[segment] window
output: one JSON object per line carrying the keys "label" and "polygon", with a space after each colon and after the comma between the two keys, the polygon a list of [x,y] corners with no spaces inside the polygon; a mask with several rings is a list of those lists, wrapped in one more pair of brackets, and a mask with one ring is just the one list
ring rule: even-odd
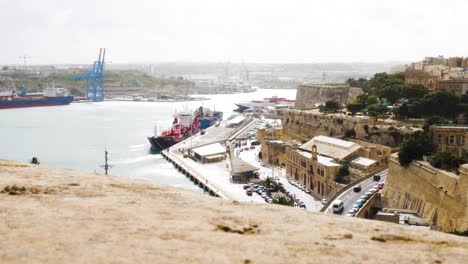
{"label": "window", "polygon": [[456,137],[452,135],[450,137],[450,142],[449,140],[450,145],[456,145]]}
{"label": "window", "polygon": [[465,142],[465,136],[463,135],[461,136],[460,137],[460,142],[461,146],[464,146]]}
{"label": "window", "polygon": [[438,145],[439,144],[443,144],[443,140],[442,135],[439,134],[437,138]]}

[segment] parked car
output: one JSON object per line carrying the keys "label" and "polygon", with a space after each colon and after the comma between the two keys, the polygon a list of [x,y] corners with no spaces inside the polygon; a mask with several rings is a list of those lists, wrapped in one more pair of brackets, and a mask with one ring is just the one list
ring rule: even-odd
{"label": "parked car", "polygon": [[362,188],[360,184],[358,185],[353,188],[354,192],[361,192]]}
{"label": "parked car", "polygon": [[381,189],[383,189],[385,183],[379,183],[378,186],[379,191]]}
{"label": "parked car", "polygon": [[351,210],[352,210],[356,213],[359,211],[360,207],[358,205],[354,204],[353,205],[353,206]]}
{"label": "parked car", "polygon": [[248,185],[245,185],[244,184],[243,189],[246,190],[252,186]]}
{"label": "parked car", "polygon": [[359,207],[362,207],[366,201],[367,200],[362,199],[358,199],[355,204],[359,205]]}
{"label": "parked car", "polygon": [[368,197],[365,193],[364,195],[361,195],[360,198],[362,200],[366,200],[370,197],[369,196]]}
{"label": "parked car", "polygon": [[352,214],[350,215],[354,216],[356,212],[354,209],[350,209],[347,214]]}
{"label": "parked car", "polygon": [[252,192],[252,188],[251,190],[250,188],[246,190],[246,194],[249,196],[252,196],[253,190]]}
{"label": "parked car", "polygon": [[349,217],[354,217],[354,214],[347,213],[346,216]]}
{"label": "parked car", "polygon": [[321,201],[322,204],[324,205],[329,201],[325,198],[323,198]]}

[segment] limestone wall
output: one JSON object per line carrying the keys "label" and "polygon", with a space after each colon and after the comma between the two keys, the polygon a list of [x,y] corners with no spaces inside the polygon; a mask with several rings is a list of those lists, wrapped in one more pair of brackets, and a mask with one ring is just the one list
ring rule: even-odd
{"label": "limestone wall", "polygon": [[368,220],[314,213],[286,206],[235,201],[215,198],[189,191],[166,186],[157,186],[146,182],[63,169],[48,169],[44,167],[0,160],[0,260],[1,264],[16,263],[273,263],[327,263],[334,257],[345,263],[465,263],[468,256],[468,242],[466,238],[427,230],[410,229],[398,225]]}
{"label": "limestone wall", "polygon": [[402,128],[390,125],[374,125],[374,119],[367,117],[355,117],[343,115],[329,114],[324,114],[314,110],[303,111],[297,110],[288,110],[284,115],[282,120],[283,128],[283,137],[286,139],[293,139],[306,141],[315,136],[321,135],[335,137],[341,137],[345,136],[346,131],[354,131],[357,139],[392,147],[398,146],[402,141],[406,135],[412,133],[412,131],[408,131],[403,126]]}
{"label": "limestone wall", "polygon": [[461,231],[468,230],[467,199],[466,194],[468,174],[462,172],[460,176],[455,174],[434,168],[428,162],[416,161],[412,163],[407,167],[400,166],[397,160],[397,156],[395,155],[390,159],[389,166],[389,173],[385,187],[383,191],[384,195],[384,206],[388,208],[396,208],[407,209],[416,211],[434,225],[439,226],[444,231],[451,231],[456,230]]}
{"label": "limestone wall", "polygon": [[333,86],[329,85],[304,84],[299,86],[297,90],[295,107],[299,109],[310,109],[315,107],[315,103],[320,102],[325,102],[329,100],[335,100],[341,104],[345,104],[349,103],[355,99],[357,95],[361,94],[362,90],[359,88],[351,87],[347,85]]}

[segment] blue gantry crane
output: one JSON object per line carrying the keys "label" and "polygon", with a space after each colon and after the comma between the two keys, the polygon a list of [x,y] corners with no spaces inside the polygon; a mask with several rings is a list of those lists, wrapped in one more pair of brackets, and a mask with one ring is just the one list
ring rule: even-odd
{"label": "blue gantry crane", "polygon": [[86,80],[86,99],[94,101],[104,101],[104,71],[105,55],[106,49],[101,47],[99,54],[99,58],[93,64],[83,75],[79,76],[73,77],[74,80]]}

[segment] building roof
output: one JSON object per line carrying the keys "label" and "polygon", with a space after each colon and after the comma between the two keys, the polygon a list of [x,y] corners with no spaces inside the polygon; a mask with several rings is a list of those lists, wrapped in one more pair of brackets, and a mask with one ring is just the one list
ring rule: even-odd
{"label": "building roof", "polygon": [[464,124],[436,124],[429,127],[431,128],[448,129],[468,129],[468,125]]}
{"label": "building roof", "polygon": [[191,150],[201,156],[208,156],[220,154],[225,153],[226,151],[225,147],[223,146],[219,143],[215,143],[207,145],[200,147],[198,147]]}
{"label": "building roof", "polygon": [[260,170],[257,167],[239,158],[235,157],[233,157],[231,161],[232,168],[232,172],[236,174],[236,173],[240,173]]}
{"label": "building roof", "polygon": [[324,136],[316,136],[309,141],[304,144],[300,146],[300,149],[311,151],[313,145],[317,145],[317,152],[322,155],[330,157],[336,159],[341,160],[347,157],[361,148],[361,146],[353,142],[343,140],[335,138]]}
{"label": "building roof", "polygon": [[[329,167],[333,167],[342,166],[332,160],[334,159],[320,155],[317,155],[317,160],[319,164]],[[312,158],[312,154],[309,152],[301,150],[296,150],[299,154],[306,158],[310,159]]]}
{"label": "building roof", "polygon": [[370,166],[377,162],[376,160],[370,159],[363,157],[359,157],[357,158],[350,163],[352,163],[360,165],[366,167]]}
{"label": "building roof", "polygon": [[228,120],[228,124],[238,124],[245,120],[245,117],[241,115],[239,115],[230,120]]}

